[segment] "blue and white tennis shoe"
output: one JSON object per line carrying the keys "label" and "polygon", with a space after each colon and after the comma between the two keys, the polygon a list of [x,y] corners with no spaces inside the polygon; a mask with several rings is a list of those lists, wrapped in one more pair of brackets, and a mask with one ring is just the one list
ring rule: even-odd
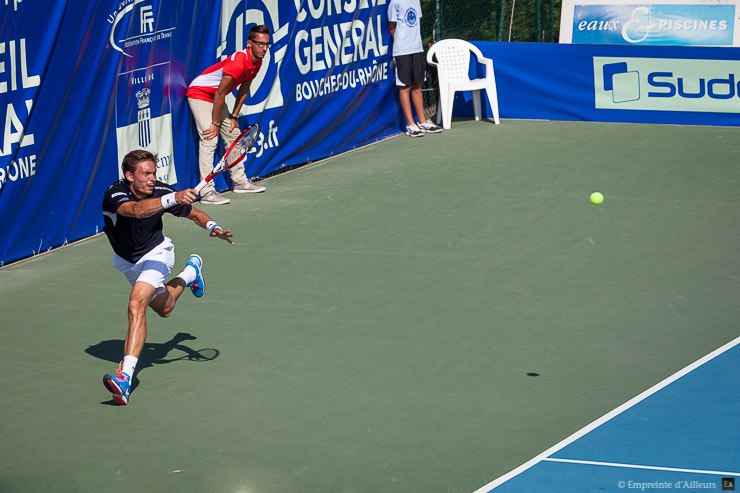
{"label": "blue and white tennis shoe", "polygon": [[116,371],[116,375],[110,374],[104,375],[103,380],[105,386],[112,394],[112,399],[117,403],[121,405],[127,405],[131,388],[131,376],[122,372],[122,366],[123,362],[122,361]]}
{"label": "blue and white tennis shoe", "polygon": [[201,271],[203,263],[202,258],[196,254],[192,254],[189,259],[186,265],[192,266],[196,272],[196,278],[192,283],[187,285],[191,290],[195,297],[202,297],[204,293],[205,289],[205,282]]}
{"label": "blue and white tennis shoe", "polygon": [[442,132],[442,128],[434,124],[431,121],[427,120],[424,123],[418,124],[418,128],[424,133],[438,133]]}

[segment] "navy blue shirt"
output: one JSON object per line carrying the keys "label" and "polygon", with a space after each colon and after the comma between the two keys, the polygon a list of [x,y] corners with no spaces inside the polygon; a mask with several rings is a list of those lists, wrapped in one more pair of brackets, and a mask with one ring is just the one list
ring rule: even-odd
{"label": "navy blue shirt", "polygon": [[[134,194],[129,184],[124,180],[120,180],[112,185],[106,190],[102,204],[104,219],[104,230],[115,253],[129,262],[135,263],[164,240],[162,217],[165,212],[181,217],[186,217],[192,212],[192,205],[178,204],[168,209],[160,211],[148,217],[138,219],[117,214],[117,210],[122,204],[132,201],[137,202],[141,201]],[[155,198],[164,196],[175,191],[171,186],[163,182],[156,181],[152,195],[146,198]]]}

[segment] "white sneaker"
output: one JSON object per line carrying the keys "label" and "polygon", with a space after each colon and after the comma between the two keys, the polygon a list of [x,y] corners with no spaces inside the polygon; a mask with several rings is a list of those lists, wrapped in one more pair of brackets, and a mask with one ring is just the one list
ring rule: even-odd
{"label": "white sneaker", "polygon": [[424,133],[422,131],[416,124],[413,124],[406,127],[406,132],[404,133],[410,137],[423,137]]}
{"label": "white sneaker", "polygon": [[219,193],[215,191],[210,191],[201,197],[200,201],[202,204],[221,205],[228,204],[230,201],[230,199],[224,197]]}
{"label": "white sneaker", "polygon": [[255,184],[249,180],[245,183],[233,186],[233,191],[236,193],[258,193],[266,191],[266,187]]}
{"label": "white sneaker", "polygon": [[422,132],[427,133],[438,133],[442,132],[443,129],[440,127],[427,120],[423,123],[418,125],[419,128]]}

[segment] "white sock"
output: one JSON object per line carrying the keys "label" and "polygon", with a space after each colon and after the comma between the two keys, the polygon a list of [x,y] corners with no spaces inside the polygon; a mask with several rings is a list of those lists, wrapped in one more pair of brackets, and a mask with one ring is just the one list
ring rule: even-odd
{"label": "white sock", "polygon": [[138,362],[138,358],[131,355],[124,356],[122,372],[132,377],[137,363]]}
{"label": "white sock", "polygon": [[186,265],[183,271],[177,276],[185,281],[186,285],[190,285],[195,281],[196,275],[196,271],[194,267],[190,265]]}

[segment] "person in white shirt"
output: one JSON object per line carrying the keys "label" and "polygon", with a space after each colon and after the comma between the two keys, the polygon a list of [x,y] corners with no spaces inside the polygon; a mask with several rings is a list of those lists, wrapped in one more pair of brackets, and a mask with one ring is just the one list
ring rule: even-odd
{"label": "person in white shirt", "polygon": [[[425,61],[420,29],[420,22],[422,15],[419,0],[390,0],[388,10],[389,29],[393,42],[393,54],[396,72],[396,84],[399,88],[399,99],[406,122],[406,135],[413,137],[420,137],[427,133],[438,133],[442,131],[440,127],[425,119],[421,86],[425,76]],[[412,101],[418,122],[414,119],[412,111]]]}

